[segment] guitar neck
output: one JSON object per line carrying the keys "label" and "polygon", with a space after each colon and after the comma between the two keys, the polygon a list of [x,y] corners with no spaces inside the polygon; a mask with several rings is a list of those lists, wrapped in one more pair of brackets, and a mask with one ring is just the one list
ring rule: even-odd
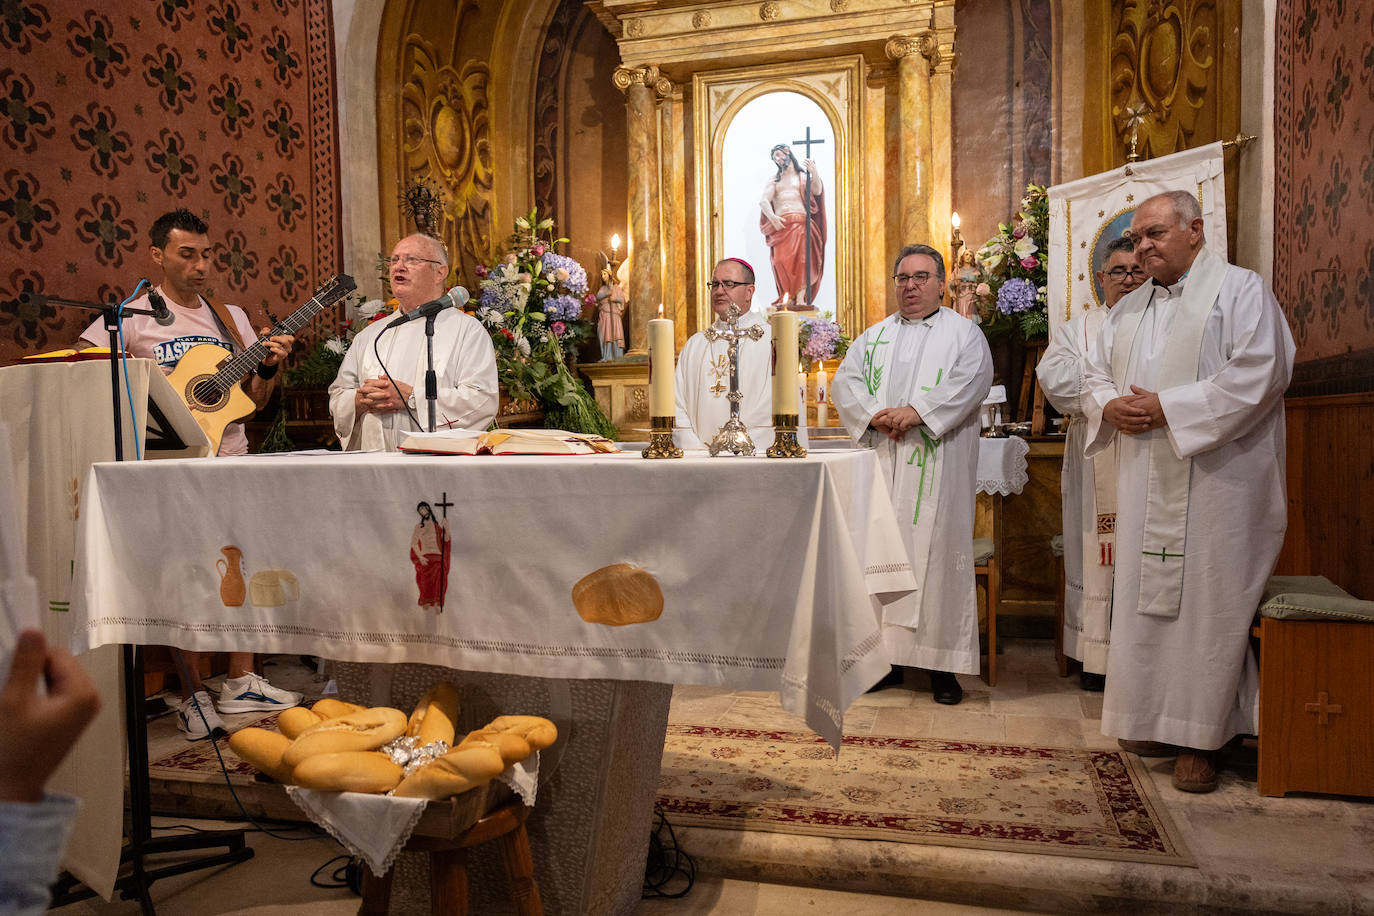
{"label": "guitar neck", "polygon": [[213,381],[222,386],[232,385],[256,368],[270,351],[265,342],[267,338],[282,335],[293,335],[312,320],[316,314],[355,287],[351,278],[343,274],[329,285],[330,295],[324,301],[318,292],[286,318],[276,324],[267,335],[228,360],[214,375]]}

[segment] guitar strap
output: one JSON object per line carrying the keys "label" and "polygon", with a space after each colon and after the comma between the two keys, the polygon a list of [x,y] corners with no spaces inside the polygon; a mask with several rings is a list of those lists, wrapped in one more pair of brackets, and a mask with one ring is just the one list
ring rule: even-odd
{"label": "guitar strap", "polygon": [[226,306],[203,295],[200,297],[210,308],[215,317],[232,342],[236,345],[239,351],[244,351],[246,347]]}

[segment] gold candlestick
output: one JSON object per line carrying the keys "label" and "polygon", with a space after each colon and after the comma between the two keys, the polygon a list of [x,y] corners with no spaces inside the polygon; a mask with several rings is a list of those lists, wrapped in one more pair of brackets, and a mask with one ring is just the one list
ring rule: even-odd
{"label": "gold candlestick", "polygon": [[797,439],[799,414],[773,414],[773,422],[775,433],[775,442],[765,451],[768,458],[801,458],[807,456],[807,449],[801,446]]}
{"label": "gold candlestick", "polygon": [[641,457],[649,459],[674,458],[683,458],[683,450],[675,446],[672,435],[676,418],[670,416],[651,417],[650,421],[651,425],[649,445],[641,453]]}

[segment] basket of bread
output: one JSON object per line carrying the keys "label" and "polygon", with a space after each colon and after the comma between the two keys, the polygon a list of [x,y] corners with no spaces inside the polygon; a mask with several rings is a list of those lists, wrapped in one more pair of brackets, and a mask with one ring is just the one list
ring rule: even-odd
{"label": "basket of bread", "polygon": [[278,716],[276,731],[249,726],[230,735],[229,746],[236,755],[280,783],[311,789],[442,800],[485,786],[508,767],[551,745],[557,738],[556,726],[546,718],[518,715],[499,716],[483,727],[456,738],[459,695],[453,686],[443,682],[427,692],[410,715],[391,707],[366,707],[326,698],[309,707],[287,709]]}

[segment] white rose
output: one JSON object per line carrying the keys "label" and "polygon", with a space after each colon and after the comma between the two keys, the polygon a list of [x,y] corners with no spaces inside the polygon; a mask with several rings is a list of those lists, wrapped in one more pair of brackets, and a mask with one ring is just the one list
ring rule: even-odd
{"label": "white rose", "polygon": [[1037,245],[1031,237],[1028,235],[1016,241],[1013,250],[1018,258],[1025,258],[1034,254],[1039,250]]}

